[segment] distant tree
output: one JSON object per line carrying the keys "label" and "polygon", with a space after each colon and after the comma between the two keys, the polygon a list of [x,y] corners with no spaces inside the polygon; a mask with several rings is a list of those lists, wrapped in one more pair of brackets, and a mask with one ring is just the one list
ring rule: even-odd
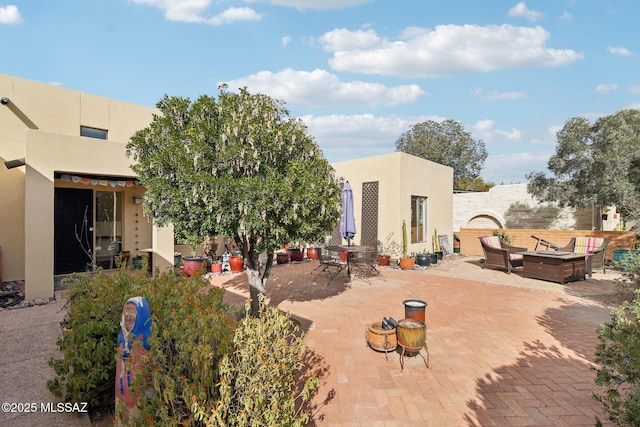
{"label": "distant tree", "polygon": [[[165,96],[157,105],[160,112],[148,127],[137,132],[129,141],[126,153],[137,161],[132,168],[147,189],[144,200],[145,212],[160,225],[171,223],[178,225],[180,232],[200,241],[214,231],[232,237],[243,254],[249,281],[253,315],[259,315],[258,295],[263,294],[271,269],[274,251],[289,241],[306,241],[321,240],[334,229],[340,213],[341,187],[332,167],[326,160],[302,121],[292,118],[281,103],[261,94],[250,94],[244,88],[238,93],[229,92],[222,85],[217,99],[203,95],[191,104],[189,99]],[[264,269],[260,267],[259,256],[263,251],[267,254]]]}
{"label": "distant tree", "polygon": [[464,179],[463,180],[455,181],[454,189],[459,190],[463,190],[483,192],[489,191],[496,184],[492,182],[485,182],[482,177],[476,177],[478,178],[468,180]]}
{"label": "distant tree", "polygon": [[584,208],[592,204],[599,206],[616,205],[623,214],[637,215],[638,203],[640,196],[640,110],[627,109],[599,118],[592,126],[587,119],[578,117],[569,119],[557,134],[556,154],[551,157],[548,163],[548,168],[552,175],[548,176],[543,172],[531,173],[527,175],[529,193],[542,201],[557,202],[561,206]]}
{"label": "distant tree", "polygon": [[452,167],[454,171],[454,189],[474,189],[465,187],[478,183],[479,174],[488,155],[483,141],[474,139],[469,132],[465,131],[462,125],[456,121],[449,119],[442,122],[438,122],[430,120],[414,125],[407,131],[402,134],[396,142],[396,150],[432,161],[441,164]]}

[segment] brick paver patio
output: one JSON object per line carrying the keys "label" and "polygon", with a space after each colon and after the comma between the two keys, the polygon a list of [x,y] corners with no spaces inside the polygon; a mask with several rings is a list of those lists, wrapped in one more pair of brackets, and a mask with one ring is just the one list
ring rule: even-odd
{"label": "brick paver patio", "polygon": [[[323,426],[594,426],[596,414],[603,418],[599,404],[590,396],[597,390],[591,368],[597,341],[594,327],[609,319],[609,310],[599,302],[604,295],[612,293],[614,273],[596,274],[590,280],[563,285],[525,278],[520,274],[481,268],[476,258],[463,257],[426,270],[408,272],[386,268],[381,269],[385,279],[356,280],[348,288],[339,278],[327,285],[324,277],[313,278],[310,273],[318,262],[307,262],[274,267],[268,286],[269,303],[291,312],[307,332],[307,359],[311,370],[320,376],[321,386],[313,401],[314,415],[312,425]],[[430,369],[419,356],[405,359],[405,368],[401,370],[398,353],[390,353],[388,357],[365,346],[366,325],[390,316],[397,320],[404,317],[403,300],[411,298],[427,301],[426,316],[430,357]],[[213,282],[226,288],[232,295],[246,296],[247,286],[244,275],[216,277]]]}

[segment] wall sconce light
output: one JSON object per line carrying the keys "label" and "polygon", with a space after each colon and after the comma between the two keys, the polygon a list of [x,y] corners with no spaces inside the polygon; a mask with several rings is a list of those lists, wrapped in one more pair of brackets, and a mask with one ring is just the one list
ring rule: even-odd
{"label": "wall sconce light", "polygon": [[10,103],[10,99],[7,97],[2,97],[0,100],[0,102],[1,104],[6,106],[7,105]]}
{"label": "wall sconce light", "polygon": [[136,195],[133,196],[134,204],[138,205],[142,204],[142,196]]}

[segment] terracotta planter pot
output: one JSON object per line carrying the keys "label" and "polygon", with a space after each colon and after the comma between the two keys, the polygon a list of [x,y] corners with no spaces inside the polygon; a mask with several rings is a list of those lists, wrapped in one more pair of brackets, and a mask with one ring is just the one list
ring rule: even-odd
{"label": "terracotta planter pot", "polygon": [[304,257],[304,253],[299,249],[295,248],[293,249],[289,249],[288,251],[290,260],[300,262],[298,261],[303,261]]}
{"label": "terracotta planter pot", "polygon": [[211,273],[216,274],[220,274],[222,270],[222,264],[220,263],[212,263],[211,266]]}
{"label": "terracotta planter pot", "polygon": [[379,255],[378,260],[378,264],[381,266],[389,266],[390,262],[390,256],[386,255]]}
{"label": "terracotta planter pot", "polygon": [[400,258],[399,265],[400,263],[400,268],[404,270],[410,269],[414,269],[415,265],[415,259],[413,258]]}
{"label": "terracotta planter pot", "polygon": [[243,270],[244,263],[242,257],[236,255],[229,257],[229,265],[232,273],[233,272],[242,272]]}
{"label": "terracotta planter pot", "polygon": [[206,267],[206,263],[207,259],[203,257],[183,257],[183,269],[184,273],[190,276],[195,275],[200,269],[203,273]]}
{"label": "terracotta planter pot", "polygon": [[387,330],[382,328],[381,322],[376,322],[369,325],[365,331],[365,335],[367,343],[372,349],[386,352],[395,350],[397,347],[397,343],[396,328]]}
{"label": "terracotta planter pot", "polygon": [[276,260],[277,264],[285,264],[289,262],[289,257],[288,253],[277,253],[276,256]]}
{"label": "terracotta planter pot", "polygon": [[311,260],[315,260],[319,259],[319,256],[320,248],[310,247],[306,249],[307,257],[307,258]]}

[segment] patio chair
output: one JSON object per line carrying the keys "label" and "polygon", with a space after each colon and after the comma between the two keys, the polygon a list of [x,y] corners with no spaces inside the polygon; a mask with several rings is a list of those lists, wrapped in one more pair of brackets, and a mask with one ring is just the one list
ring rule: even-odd
{"label": "patio chair", "polygon": [[593,268],[602,268],[604,273],[606,273],[605,254],[607,246],[612,238],[590,237],[583,237],[572,237],[568,244],[562,247],[558,247],[556,251],[564,251],[578,253],[586,255],[587,273],[591,277]]}
{"label": "patio chair", "polygon": [[479,237],[484,254],[484,262],[482,267],[489,266],[497,267],[506,269],[508,274],[510,274],[513,268],[522,267],[523,263],[523,255],[515,253],[518,252],[526,252],[528,248],[512,246],[506,243],[497,236],[486,236],[484,237]]}
{"label": "patio chair", "polygon": [[354,252],[352,257],[350,259],[351,268],[355,276],[368,280],[372,276],[379,276],[386,280],[377,268],[378,262],[378,255],[377,244],[367,245],[367,250],[360,252]]}
{"label": "patio chair", "polygon": [[330,251],[323,247],[319,252],[319,260],[320,264],[318,268],[314,269],[314,271],[318,269],[321,270],[313,277],[316,277],[320,275],[324,275],[329,278],[327,285],[335,278],[342,273],[346,266],[346,262],[342,261],[339,256],[339,253],[334,251]]}

